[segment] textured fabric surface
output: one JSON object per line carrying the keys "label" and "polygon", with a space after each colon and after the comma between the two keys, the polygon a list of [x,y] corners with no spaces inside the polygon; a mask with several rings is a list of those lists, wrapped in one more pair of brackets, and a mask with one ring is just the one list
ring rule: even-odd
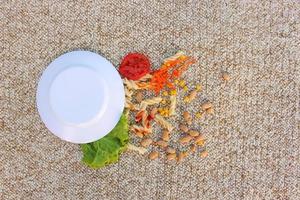
{"label": "textured fabric surface", "polygon": [[[44,0],[1,0],[0,5],[0,99],[0,199],[181,199],[300,199],[299,178],[300,173],[299,160],[299,113],[300,3],[296,0],[266,1],[254,0],[230,1],[168,0],[164,1],[146,0],[125,1],[109,0],[48,1]],[[198,59],[198,63],[185,74],[185,78],[192,83],[199,82],[205,87],[197,102],[188,107],[180,106],[178,111],[195,108],[206,98],[211,100],[215,106],[215,116],[202,119],[197,125],[208,139],[207,148],[210,155],[205,159],[200,159],[198,155],[191,156],[181,164],[167,163],[162,159],[151,162],[143,156],[129,152],[122,155],[120,162],[99,170],[91,170],[80,163],[81,155],[79,146],[61,141],[47,130],[39,118],[35,103],[35,95],[38,79],[42,72],[51,61],[61,54],[76,49],[84,49],[94,51],[106,57],[116,66],[127,52],[136,51],[143,52],[150,57],[154,67],[158,67],[164,57],[170,55],[180,49],[184,50]],[[221,70],[226,70],[230,73],[231,81],[225,85],[219,78]]]}

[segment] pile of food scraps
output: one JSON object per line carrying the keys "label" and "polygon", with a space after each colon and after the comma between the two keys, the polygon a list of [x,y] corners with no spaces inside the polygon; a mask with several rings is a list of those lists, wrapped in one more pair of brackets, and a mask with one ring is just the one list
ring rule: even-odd
{"label": "pile of food scraps", "polygon": [[[118,161],[120,154],[126,150],[132,150],[137,151],[141,154],[146,154],[152,160],[160,158],[164,158],[169,161],[174,161],[181,162],[190,154],[198,153],[201,158],[207,157],[208,153],[205,146],[206,140],[204,134],[199,131],[191,127],[204,115],[213,114],[213,106],[211,102],[207,101],[203,103],[196,113],[191,113],[185,111],[179,116],[177,111],[178,103],[182,102],[185,107],[199,97],[202,89],[201,84],[196,84],[190,88],[184,79],[181,78],[183,73],[197,61],[193,58],[186,55],[183,51],[179,51],[174,55],[165,59],[159,69],[151,71],[149,59],[145,55],[138,53],[130,53],[124,57],[118,70],[123,77],[126,98],[125,107],[125,111],[116,127],[107,135],[97,141],[90,143],[81,145],[83,156],[82,161],[90,167],[95,168],[99,168]],[[179,124],[179,127],[173,127],[171,120],[175,121],[175,117],[180,118],[180,121],[173,124]],[[161,131],[158,140],[157,135],[153,133],[153,129],[158,127]],[[137,143],[129,142],[129,131]],[[173,140],[172,135],[180,136],[179,139]],[[183,93],[183,99],[179,99],[178,93]],[[150,94],[145,98],[145,93]]]}
{"label": "pile of food scraps", "polygon": [[[140,70],[147,73],[136,75],[134,80],[130,78],[132,74],[121,73],[124,77],[123,81],[125,86],[126,102],[125,106],[134,117],[134,120],[130,121],[130,132],[134,134],[139,140],[139,146],[146,149],[142,152],[146,152],[150,146],[156,147],[150,149],[160,149],[149,152],[148,157],[152,160],[161,157],[165,157],[168,161],[175,160],[179,163],[190,154],[200,151],[200,157],[206,157],[208,154],[205,147],[205,138],[203,133],[191,128],[195,118],[199,119],[205,114],[213,114],[213,106],[211,102],[204,102],[198,112],[192,114],[187,111],[183,112],[182,121],[185,122],[179,125],[179,132],[174,131],[174,126],[168,121],[177,114],[176,110],[178,102],[177,92],[184,92],[184,97],[182,101],[186,106],[197,98],[202,89],[200,83],[190,89],[185,80],[180,78],[185,71],[196,62],[194,58],[188,56],[183,52],[179,50],[175,55],[165,59],[159,69],[150,72],[150,70]],[[162,130],[160,135],[160,139],[154,140],[157,136],[152,134],[154,126],[160,125]],[[125,66],[120,65],[124,71],[127,67],[128,71],[136,66],[141,66],[136,62],[130,62],[134,64]],[[144,90],[152,91],[152,97],[144,99]],[[182,135],[177,141],[170,141],[172,134]],[[187,150],[181,151],[174,147],[178,145],[171,145],[177,142]],[[146,58],[143,54],[141,58]],[[145,61],[142,63],[151,63]],[[124,59],[128,59],[127,55]]]}

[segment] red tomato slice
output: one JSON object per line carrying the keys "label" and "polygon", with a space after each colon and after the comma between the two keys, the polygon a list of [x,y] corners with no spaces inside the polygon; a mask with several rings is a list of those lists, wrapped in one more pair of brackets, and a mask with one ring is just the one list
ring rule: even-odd
{"label": "red tomato slice", "polygon": [[148,58],[144,55],[140,53],[128,53],[123,59],[120,65],[119,70],[120,74],[125,77],[132,80],[137,80],[139,79],[148,73],[150,73],[150,62]]}

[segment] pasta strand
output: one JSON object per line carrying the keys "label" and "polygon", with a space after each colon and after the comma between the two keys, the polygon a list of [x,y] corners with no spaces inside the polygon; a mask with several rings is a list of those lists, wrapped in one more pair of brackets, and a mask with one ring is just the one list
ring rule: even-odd
{"label": "pasta strand", "polygon": [[171,96],[170,99],[171,103],[170,104],[170,112],[169,110],[170,114],[169,112],[170,116],[175,115],[176,111],[176,97],[175,96]]}
{"label": "pasta strand", "polygon": [[164,60],[164,63],[167,63],[168,62],[177,60],[180,56],[185,56],[185,53],[183,51],[179,51],[174,55],[169,57]]}
{"label": "pasta strand", "polygon": [[173,126],[160,115],[156,115],[155,118],[155,119],[162,127],[166,129],[170,132],[173,130]]}

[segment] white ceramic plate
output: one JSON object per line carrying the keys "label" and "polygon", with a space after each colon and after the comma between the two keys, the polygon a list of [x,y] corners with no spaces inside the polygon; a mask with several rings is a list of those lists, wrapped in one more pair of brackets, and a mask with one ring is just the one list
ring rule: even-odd
{"label": "white ceramic plate", "polygon": [[37,108],[43,122],[50,131],[61,139],[74,143],[87,143],[92,142],[101,138],[110,132],[116,125],[123,111],[124,107],[125,97],[123,83],[119,74],[111,63],[101,56],[95,53],[87,51],[74,51],[62,55],[55,59],[46,69],[43,73],[38,84],[37,93]]}

